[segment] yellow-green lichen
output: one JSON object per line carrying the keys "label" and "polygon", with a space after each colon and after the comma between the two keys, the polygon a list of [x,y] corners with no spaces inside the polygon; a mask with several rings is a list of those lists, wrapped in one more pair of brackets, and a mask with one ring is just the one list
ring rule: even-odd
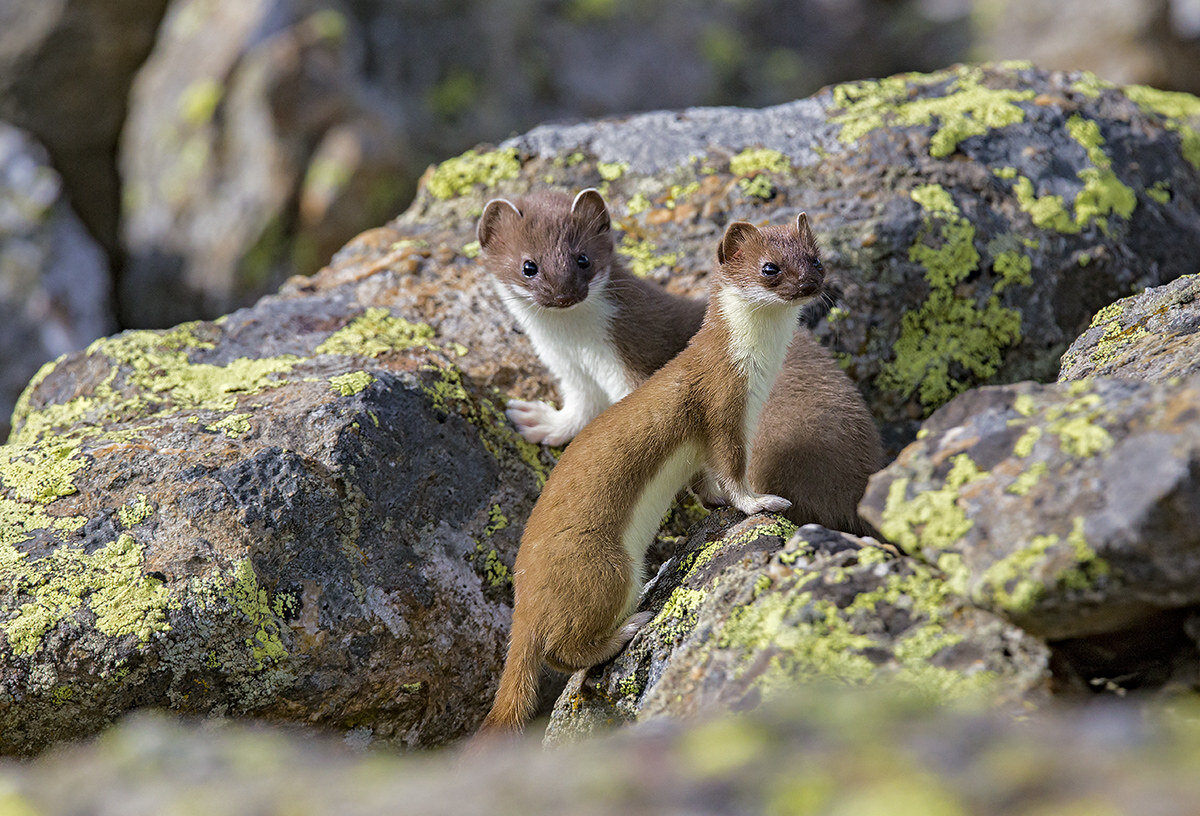
{"label": "yellow-green lichen", "polygon": [[37,446],[7,446],[0,455],[0,487],[9,491],[18,498],[31,503],[48,504],[61,497],[76,493],[77,489],[74,483],[74,474],[88,464],[80,452],[78,444],[69,442],[48,442]]}
{"label": "yellow-green lichen", "polygon": [[1166,91],[1144,86],[1134,85],[1123,88],[1126,95],[1144,110],[1164,116],[1164,126],[1179,134],[1182,155],[1193,167],[1200,168],[1200,132],[1184,120],[1200,120],[1200,98],[1187,93]]}
{"label": "yellow-green lichen", "polygon": [[162,581],[142,574],[143,551],[131,534],[123,533],[118,539],[91,553],[63,545],[43,558],[33,559],[8,545],[0,544],[0,582],[10,600],[0,610],[0,631],[4,632],[11,650],[19,655],[31,655],[39,649],[45,634],[75,613],[85,603],[95,616],[95,628],[110,638],[133,634],[143,643],[155,633],[170,629],[165,613],[170,599]]}
{"label": "yellow-green lichen", "polygon": [[474,553],[468,556],[468,561],[474,563],[482,576],[490,587],[497,589],[505,589],[511,587],[512,579],[511,570],[502,560],[497,550],[493,548],[489,548],[482,544],[477,544]]}
{"label": "yellow-green lichen", "polygon": [[497,532],[508,527],[510,523],[507,517],[502,511],[499,504],[494,504],[489,507],[488,519],[488,523],[484,531],[484,535],[489,537],[493,535]]}
{"label": "yellow-green lichen", "polygon": [[331,377],[329,381],[331,388],[342,396],[351,396],[359,393],[378,380],[367,371],[355,371]]}
{"label": "yellow-green lichen", "polygon": [[791,160],[784,154],[775,150],[764,148],[749,148],[742,151],[730,159],[730,172],[735,175],[746,176],[762,172],[783,173],[790,171],[791,167]]}
{"label": "yellow-green lichen", "polygon": [[949,549],[973,527],[974,523],[966,514],[958,500],[963,487],[984,477],[967,454],[963,453],[955,456],[942,488],[924,490],[908,499],[910,480],[906,477],[897,478],[890,485],[882,517],[881,534],[910,554],[924,553],[931,558],[935,552]]}
{"label": "yellow-green lichen", "polygon": [[231,439],[236,439],[246,435],[251,429],[250,419],[253,414],[247,413],[234,413],[216,422],[206,425],[206,430],[223,433]]}
{"label": "yellow-green lichen", "polygon": [[[915,393],[921,404],[931,410],[977,382],[996,374],[1001,364],[1003,350],[1020,339],[1021,313],[1002,306],[995,292],[989,294],[984,306],[978,307],[978,296],[961,295],[956,288],[979,266],[980,256],[974,245],[975,228],[960,212],[947,189],[930,183],[913,189],[909,196],[925,210],[924,229],[909,251],[909,259],[922,266],[931,293],[919,308],[906,311],[901,319],[900,334],[893,347],[894,359],[884,364],[876,382],[879,387],[907,397]],[[1010,274],[1008,282],[1019,282]],[[932,237],[938,245],[927,242]]]}
{"label": "yellow-green lichen", "polygon": [[674,209],[679,203],[697,192],[700,186],[699,182],[692,182],[685,185],[674,184],[668,190],[665,205],[668,209]]}
{"label": "yellow-green lichen", "polygon": [[118,518],[122,527],[126,529],[130,529],[148,519],[154,512],[154,508],[145,493],[139,493],[133,502],[121,506],[118,510]]}
{"label": "yellow-green lichen", "polygon": [[626,206],[627,213],[631,216],[637,215],[651,208],[651,203],[644,193],[639,192],[629,199]]}
{"label": "yellow-green lichen", "polygon": [[434,331],[428,324],[412,323],[402,318],[393,317],[386,308],[373,307],[333,334],[315,348],[314,354],[333,354],[375,357],[385,352],[413,348],[437,348],[432,342]]}
{"label": "yellow-green lichen", "polygon": [[234,607],[245,616],[255,631],[244,641],[258,669],[264,668],[267,664],[281,661],[288,654],[281,638],[281,624],[275,613],[269,593],[260,585],[250,560],[242,559],[235,567],[232,586],[227,589],[227,596]]}
{"label": "yellow-green lichen", "polygon": [[738,180],[738,184],[743,193],[748,196],[765,200],[769,199],[775,194],[775,188],[768,177],[762,173],[751,178],[742,178]]}
{"label": "yellow-green lichen", "polygon": [[1031,454],[1034,447],[1043,434],[1041,427],[1035,425],[1030,427],[1019,437],[1014,446],[1014,454],[1019,457],[1023,458],[1027,457]]}
{"label": "yellow-green lichen", "polygon": [[1048,465],[1044,462],[1036,462],[1026,471],[1022,473],[1008,486],[1007,491],[1012,494],[1021,496],[1025,496],[1035,487],[1042,477],[1048,470]]}
{"label": "yellow-green lichen", "polygon": [[1095,553],[1087,543],[1084,533],[1082,517],[1074,517],[1071,531],[1065,538],[1053,533],[1034,536],[1028,544],[989,565],[972,584],[971,597],[975,602],[999,608],[1014,614],[1029,614],[1051,588],[1060,587],[1076,591],[1086,590],[1110,572],[1108,564]]}
{"label": "yellow-green lichen", "polygon": [[[904,75],[839,85],[833,89],[833,108],[843,111],[830,120],[842,126],[838,137],[845,144],[854,143],[872,131],[887,125],[904,126],[925,126],[937,121],[937,129],[931,138],[929,152],[933,157],[944,157],[953,152],[964,139],[1024,121],[1025,111],[1016,103],[1034,98],[1034,90],[994,89],[982,84],[984,73],[980,68],[963,67],[927,75]],[[913,98],[913,92],[928,91],[934,94]]]}
{"label": "yellow-green lichen", "polygon": [[678,263],[678,253],[656,253],[657,245],[647,239],[638,239],[627,233],[616,247],[618,253],[627,259],[630,271],[641,277],[645,277],[658,267],[670,267]]}
{"label": "yellow-green lichen", "polygon": [[1032,181],[1024,176],[1017,178],[1013,188],[1021,209],[1029,214],[1036,227],[1075,235],[1094,223],[1107,232],[1107,216],[1114,214],[1128,219],[1136,207],[1137,199],[1133,190],[1118,179],[1112,169],[1111,160],[1102,148],[1104,141],[1097,122],[1075,114],[1067,121],[1067,129],[1072,138],[1084,148],[1093,166],[1080,169],[1076,175],[1083,183],[1083,188],[1076,194],[1073,215],[1068,209],[1061,195],[1036,196]]}
{"label": "yellow-green lichen", "polygon": [[603,180],[611,182],[620,179],[628,169],[629,165],[623,162],[597,162],[597,171]]}
{"label": "yellow-green lichen", "polygon": [[[883,671],[903,684],[937,699],[972,694],[992,683],[994,675],[991,671],[965,672],[939,667],[930,662],[936,655],[962,641],[962,636],[944,627],[953,613],[949,587],[929,567],[890,560],[880,551],[864,547],[857,564],[844,570],[872,571],[883,579],[876,589],[859,592],[845,607],[818,596],[817,580],[829,585],[849,580],[830,565],[819,571],[800,573],[786,589],[759,593],[749,602],[734,608],[717,634],[717,647],[767,653],[766,666],[753,682],[766,693],[777,687],[789,687],[798,679],[827,678],[857,685],[879,679]],[[872,634],[882,606],[906,608],[911,622],[891,648],[895,664],[885,670],[866,654],[879,646]]]}
{"label": "yellow-green lichen", "polygon": [[445,161],[436,168],[429,178],[427,188],[432,195],[440,199],[448,199],[460,196],[472,191],[476,186],[491,187],[502,181],[516,178],[520,170],[520,164],[515,147],[481,153],[474,150],[469,150],[457,157]]}
{"label": "yellow-green lichen", "polygon": [[1158,180],[1150,188],[1145,189],[1145,194],[1155,202],[1164,205],[1170,202],[1171,198],[1170,184],[1163,180]]}
{"label": "yellow-green lichen", "polygon": [[213,78],[205,77],[194,81],[181,92],[177,101],[179,115],[190,127],[199,128],[210,122],[223,96],[223,85]]}

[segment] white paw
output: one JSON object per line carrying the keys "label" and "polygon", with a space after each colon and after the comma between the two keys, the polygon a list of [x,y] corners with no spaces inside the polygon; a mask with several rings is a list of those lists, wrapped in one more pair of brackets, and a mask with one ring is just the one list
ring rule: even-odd
{"label": "white paw", "polygon": [[769,494],[747,496],[736,504],[737,509],[748,515],[752,515],[763,512],[780,512],[790,508],[792,503],[783,497]]}
{"label": "white paw", "polygon": [[530,442],[554,446],[563,444],[572,439],[578,430],[572,417],[548,404],[540,401],[531,402],[515,400],[509,400],[506,414],[523,437]]}

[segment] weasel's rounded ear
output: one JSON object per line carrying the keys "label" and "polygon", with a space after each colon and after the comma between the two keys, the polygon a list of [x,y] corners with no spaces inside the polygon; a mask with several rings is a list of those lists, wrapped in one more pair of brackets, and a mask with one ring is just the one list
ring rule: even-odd
{"label": "weasel's rounded ear", "polygon": [[797,227],[799,235],[803,240],[810,242],[815,242],[815,237],[812,233],[808,218],[805,212],[800,212],[797,218]]}
{"label": "weasel's rounded ear", "polygon": [[477,226],[477,238],[482,248],[487,248],[494,237],[499,223],[506,217],[522,218],[522,212],[509,200],[502,198],[496,198],[488,202],[484,209]]}
{"label": "weasel's rounded ear", "polygon": [[595,188],[587,188],[577,194],[572,204],[572,214],[578,218],[593,231],[598,234],[609,231],[611,226],[611,219],[605,202],[601,194]]}
{"label": "weasel's rounded ear", "polygon": [[720,264],[725,264],[737,254],[748,241],[759,234],[759,230],[754,225],[744,221],[736,221],[729,224],[718,247],[717,257]]}

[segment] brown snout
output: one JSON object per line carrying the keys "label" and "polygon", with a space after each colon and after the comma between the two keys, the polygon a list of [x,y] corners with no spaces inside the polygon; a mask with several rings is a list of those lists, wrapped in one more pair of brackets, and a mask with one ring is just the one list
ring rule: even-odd
{"label": "brown snout", "polygon": [[575,305],[586,299],[588,295],[588,289],[586,285],[581,287],[572,289],[567,291],[561,291],[550,293],[540,299],[543,306],[550,308],[567,308]]}

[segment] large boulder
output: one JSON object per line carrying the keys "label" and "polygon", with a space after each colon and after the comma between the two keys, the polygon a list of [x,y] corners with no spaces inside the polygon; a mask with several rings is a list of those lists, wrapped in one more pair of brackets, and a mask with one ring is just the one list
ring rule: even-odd
{"label": "large boulder", "polygon": [[1042,637],[1058,641],[1125,636],[1119,649],[1110,642],[1107,669],[1120,664],[1124,670],[1106,675],[1123,687],[1162,684],[1161,665],[1150,665],[1181,649],[1195,656],[1193,637],[1200,594],[1200,375],[1163,384],[1101,378],[1045,386],[1031,383],[973,390],[938,411],[893,464],[873,477],[859,511],[899,548],[943,570],[956,593]]}
{"label": "large boulder", "polygon": [[1200,785],[1194,770],[1199,739],[1191,707],[1143,712],[1133,705],[1042,711],[1035,717],[948,711],[893,695],[820,691],[811,688],[750,715],[629,730],[613,737],[547,752],[531,740],[467,761],[445,755],[396,757],[380,750],[365,756],[305,734],[226,723],[181,723],[150,715],[131,719],[93,743],[70,747],[26,763],[0,763],[0,802],[10,814],[50,816],[157,816],[170,813],[219,813],[236,816],[285,813],[306,814],[449,816],[466,813],[601,816],[605,814],[898,814],[961,815],[1150,813],[1177,816],[1194,813]]}
{"label": "large boulder", "polygon": [[149,52],[168,0],[54,0],[31,3],[21,0],[0,0],[0,118],[33,133],[48,149],[64,181],[68,197],[91,234],[110,252],[116,250],[120,195],[116,164],[117,141],[126,116],[128,95],[133,76]]}
{"label": "large boulder", "polygon": [[714,710],[746,710],[803,682],[900,685],[929,699],[947,703],[964,697],[998,702],[1036,699],[1049,688],[1048,651],[1043,643],[955,596],[944,574],[877,542],[808,525],[797,531],[791,523],[762,515],[743,520],[735,510],[714,513],[659,572],[642,604],[656,615],[612,662],[573,675],[552,714],[547,740],[557,743],[616,724],[665,717],[687,717]]}
{"label": "large boulder", "polygon": [[1192,274],[1113,303],[1097,312],[1087,330],[1073,342],[1062,358],[1059,381],[1065,382],[1100,375],[1162,382],[1200,372],[1200,274]]}
{"label": "large boulder", "polygon": [[0,121],[0,441],[9,435],[9,419],[20,391],[46,360],[78,349],[114,329],[108,263],[100,246],[89,236],[64,198],[61,176],[51,167],[45,151],[24,132]]}
{"label": "large boulder", "polygon": [[402,131],[371,100],[362,80],[361,56],[340,12],[297,0],[180,0],[171,6],[154,49],[135,81],[121,147],[123,191],[122,242],[128,261],[121,275],[122,321],[129,327],[164,327],[195,317],[213,318],[273,290],[290,274],[315,272],[348,238],[394,214],[405,194]]}
{"label": "large boulder", "polygon": [[[1060,354],[1100,308],[1121,296],[1190,273],[1200,248],[1200,101],[1192,96],[1110,85],[1089,74],[1047,73],[1014,63],[838,85],[808,99],[764,110],[697,109],[535,129],[492,150],[471,151],[430,171],[412,208],[353,252],[372,252],[376,265],[366,286],[433,326],[440,338],[477,338],[463,363],[472,374],[527,397],[552,394],[526,343],[510,343],[515,329],[474,262],[474,222],[488,197],[544,188],[602,187],[616,218],[618,251],[635,272],[669,283],[676,291],[702,295],[722,228],[734,218],[781,223],[805,209],[821,241],[841,302],[827,314],[811,316],[817,331],[863,390],[893,451],[913,437],[920,419],[957,394],[981,383],[1056,378]],[[340,286],[358,272],[342,266],[293,289]]]}
{"label": "large boulder", "polygon": [[510,610],[509,572],[524,518],[544,481],[549,458],[513,433],[498,407],[429,341],[429,329],[359,303],[344,292],[299,300],[267,300],[213,323],[186,324],[167,332],[128,332],[98,342],[44,370],[18,405],[12,439],[0,449],[0,753],[28,753],[56,741],[87,736],[127,709],[145,706],[303,722],[414,747],[439,744],[468,733],[484,715],[503,657]]}

